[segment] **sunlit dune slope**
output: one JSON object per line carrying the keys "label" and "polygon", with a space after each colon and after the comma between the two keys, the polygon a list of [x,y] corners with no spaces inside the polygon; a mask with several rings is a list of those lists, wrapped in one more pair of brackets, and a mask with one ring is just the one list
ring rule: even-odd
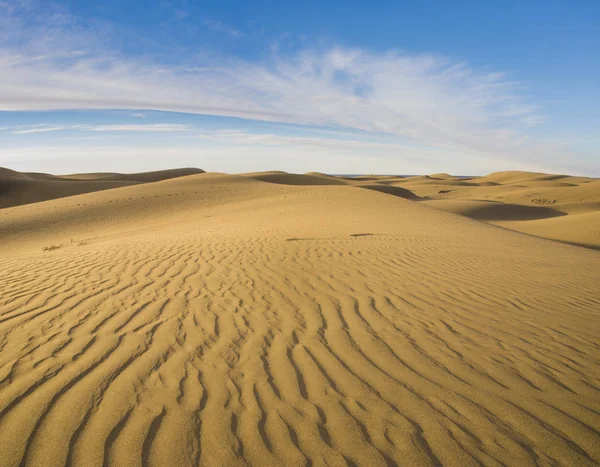
{"label": "sunlit dune slope", "polygon": [[[323,175],[253,174],[249,175],[200,174],[1,209],[0,213],[0,465],[148,465],[153,466],[224,465],[592,465],[600,461],[600,252],[521,234],[367,187],[376,181],[356,180],[341,184],[322,184]],[[530,221],[546,222],[570,219],[572,214]],[[396,188],[414,191],[401,183]]]}

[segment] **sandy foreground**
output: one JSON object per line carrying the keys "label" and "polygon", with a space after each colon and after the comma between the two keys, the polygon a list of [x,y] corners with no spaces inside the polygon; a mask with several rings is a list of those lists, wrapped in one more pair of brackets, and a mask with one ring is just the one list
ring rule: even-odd
{"label": "sandy foreground", "polygon": [[[449,176],[332,178],[318,174],[292,175],[278,172],[238,175],[187,172],[127,179],[111,174],[70,177],[73,183],[36,176],[5,171],[0,213],[0,466],[42,466],[335,465],[592,465],[600,463],[600,251],[600,181],[515,172],[465,180]],[[562,243],[526,234],[540,235],[570,243]]]}

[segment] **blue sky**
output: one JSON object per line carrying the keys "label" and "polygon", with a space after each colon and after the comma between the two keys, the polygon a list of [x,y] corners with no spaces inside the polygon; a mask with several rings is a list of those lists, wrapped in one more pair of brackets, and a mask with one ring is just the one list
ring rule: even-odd
{"label": "blue sky", "polygon": [[600,175],[600,1],[526,1],[315,2],[235,1],[201,2],[180,0],[83,2],[77,1],[0,0],[0,165],[18,170],[60,173],[88,171],[137,171],[186,166],[233,173],[258,170],[319,171],[334,173],[435,173],[479,174],[500,170],[532,170]]}

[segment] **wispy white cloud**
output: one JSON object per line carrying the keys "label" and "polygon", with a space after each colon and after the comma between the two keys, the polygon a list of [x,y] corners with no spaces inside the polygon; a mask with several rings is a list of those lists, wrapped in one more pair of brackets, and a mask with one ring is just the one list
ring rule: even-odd
{"label": "wispy white cloud", "polygon": [[[376,55],[360,51],[335,49],[325,52],[305,52],[296,57],[278,60],[269,66],[237,62],[222,66],[167,68],[133,60],[81,57],[65,67],[53,56],[31,63],[0,64],[0,72],[5,78],[0,93],[0,109],[7,110],[133,108],[177,111],[228,116],[289,123],[336,126],[395,134],[426,143],[445,146],[477,148],[502,147],[514,141],[513,131],[529,123],[537,114],[528,107],[515,111],[521,99],[515,92],[515,86],[498,75],[479,75],[465,66],[451,63],[439,58],[426,56],[415,57],[393,54]],[[499,133],[493,124],[496,119],[506,120],[510,105],[509,129]]]}
{"label": "wispy white cloud", "polygon": [[126,124],[104,125],[59,125],[38,124],[32,125],[9,127],[1,127],[0,131],[9,131],[13,134],[18,135],[23,135],[37,133],[42,133],[71,130],[105,132],[179,132],[188,131],[192,129],[191,125],[177,124]]}
{"label": "wispy white cloud", "polygon": [[90,131],[115,132],[176,132],[187,131],[191,129],[191,125],[175,124],[141,124],[137,125],[133,124],[120,124],[118,125],[107,125],[89,126],[84,128],[85,130]]}
{"label": "wispy white cloud", "polygon": [[36,126],[32,127],[24,128],[20,129],[16,129],[11,132],[14,134],[24,134],[41,133],[59,131],[64,130],[70,128],[65,126]]}

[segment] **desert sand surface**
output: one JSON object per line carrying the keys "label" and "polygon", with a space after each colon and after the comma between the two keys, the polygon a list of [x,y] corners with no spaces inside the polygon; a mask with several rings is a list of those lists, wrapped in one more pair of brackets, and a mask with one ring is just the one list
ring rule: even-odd
{"label": "desert sand surface", "polygon": [[[6,194],[0,220],[0,466],[55,466],[402,465],[592,465],[600,463],[600,252],[563,242],[598,246],[599,181],[590,179],[506,172],[467,180],[449,176],[339,178],[316,173],[301,175],[267,172],[241,175],[202,173],[151,182],[152,178],[88,193],[28,198]],[[78,175],[74,184],[121,182],[108,174]]]}

